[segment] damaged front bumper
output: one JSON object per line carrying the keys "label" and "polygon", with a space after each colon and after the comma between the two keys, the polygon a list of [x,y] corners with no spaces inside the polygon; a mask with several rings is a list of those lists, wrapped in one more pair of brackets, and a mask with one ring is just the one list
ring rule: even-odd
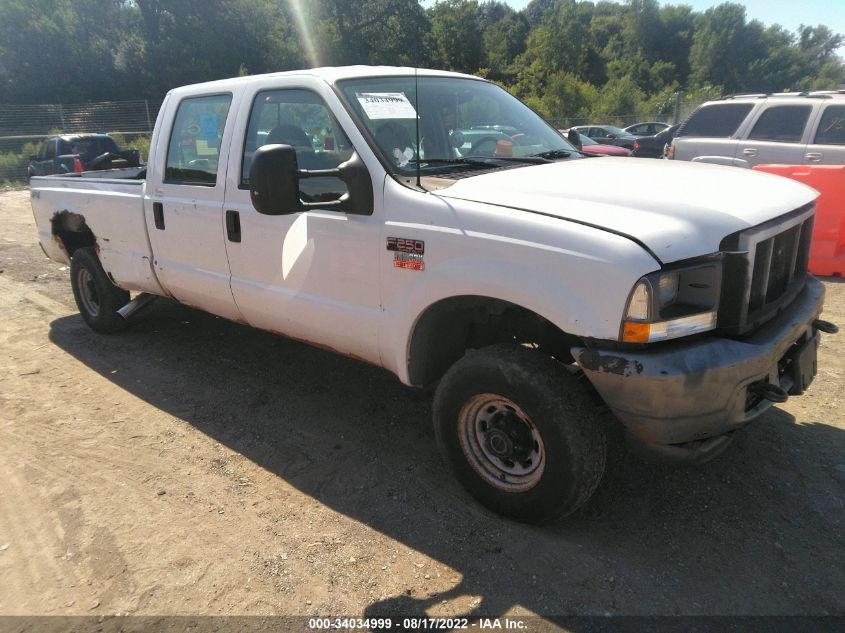
{"label": "damaged front bumper", "polygon": [[[714,440],[707,440],[730,432],[749,422],[771,406],[772,401],[757,395],[766,384],[794,394],[800,394],[815,372],[815,352],[820,338],[814,324],[822,310],[825,286],[809,276],[803,290],[783,312],[743,340],[709,337],[701,337],[691,341],[668,342],[639,350],[618,350],[577,347],[572,349],[573,356],[614,414],[640,440],[665,454],[678,455],[686,450],[682,445],[692,443],[699,450],[718,443]],[[794,380],[794,374],[799,364],[804,363],[803,375]]]}

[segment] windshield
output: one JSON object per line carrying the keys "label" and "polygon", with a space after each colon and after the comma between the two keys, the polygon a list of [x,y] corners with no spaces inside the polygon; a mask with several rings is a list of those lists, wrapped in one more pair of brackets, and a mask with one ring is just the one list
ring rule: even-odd
{"label": "windshield", "polygon": [[[483,81],[459,78],[422,76],[418,78],[419,100],[417,104],[414,76],[351,79],[338,82],[348,108],[369,133],[383,159],[396,174],[412,175],[418,167],[426,175],[436,175],[459,169],[495,168],[518,162],[543,162],[547,159],[566,158],[577,151],[557,132],[524,104],[496,85]],[[419,149],[417,145],[416,113],[419,117]]]}

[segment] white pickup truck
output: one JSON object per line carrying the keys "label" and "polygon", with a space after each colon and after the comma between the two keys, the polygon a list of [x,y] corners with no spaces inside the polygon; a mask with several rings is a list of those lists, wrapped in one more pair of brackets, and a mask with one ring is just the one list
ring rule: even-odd
{"label": "white pickup truck", "polygon": [[572,512],[590,497],[605,470],[606,436],[599,409],[609,409],[639,443],[668,458],[704,460],[724,450],[732,432],[790,394],[801,394],[815,375],[819,332],[837,329],[820,319],[824,287],[806,272],[816,191],[786,179],[711,165],[585,157],[520,101],[490,82],[460,74],[384,66],[315,69],[225,80],[173,89],[157,117],[147,168],[32,178],[30,191],[40,242],[49,258],[70,264],[73,291],[83,319],[97,332],[117,331],[143,302],[156,295],[385,367],[409,386],[437,385],[433,406],[436,436],[446,460],[469,491],[491,509],[523,520],[540,521]]}

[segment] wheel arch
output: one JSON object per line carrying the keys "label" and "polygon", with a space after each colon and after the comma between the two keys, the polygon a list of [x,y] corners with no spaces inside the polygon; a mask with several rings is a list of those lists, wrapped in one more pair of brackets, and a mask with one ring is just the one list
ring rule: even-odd
{"label": "wheel arch", "polygon": [[92,247],[97,251],[98,247],[95,235],[86,222],[83,215],[66,210],[62,210],[55,213],[51,219],[51,231],[54,239],[67,254],[68,258],[72,257],[75,251],[83,247]]}
{"label": "wheel arch", "polygon": [[566,332],[535,311],[506,300],[480,295],[460,295],[441,299],[429,305],[416,319],[407,343],[407,372],[409,385],[425,386],[439,379],[468,350],[505,342],[535,345],[540,350],[565,362],[571,359],[570,347],[584,343],[580,337]]}

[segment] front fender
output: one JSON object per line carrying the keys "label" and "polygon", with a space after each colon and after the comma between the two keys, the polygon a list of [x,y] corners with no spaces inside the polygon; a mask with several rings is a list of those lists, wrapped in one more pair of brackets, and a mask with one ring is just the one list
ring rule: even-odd
{"label": "front fender", "polygon": [[[480,203],[440,199],[402,187],[400,191],[386,191],[388,204],[401,204],[406,211],[407,222],[391,222],[385,228],[388,236],[425,241],[424,271],[407,270],[393,266],[393,253],[383,250],[380,268],[385,329],[381,334],[383,364],[408,383],[408,351],[416,325],[429,307],[445,299],[464,296],[478,296],[506,301],[538,314],[564,332],[583,338],[617,339],[624,307],[632,287],[641,276],[658,268],[657,262],[640,246],[627,238],[592,227],[557,218]],[[415,221],[413,210],[425,216],[428,222]]]}

